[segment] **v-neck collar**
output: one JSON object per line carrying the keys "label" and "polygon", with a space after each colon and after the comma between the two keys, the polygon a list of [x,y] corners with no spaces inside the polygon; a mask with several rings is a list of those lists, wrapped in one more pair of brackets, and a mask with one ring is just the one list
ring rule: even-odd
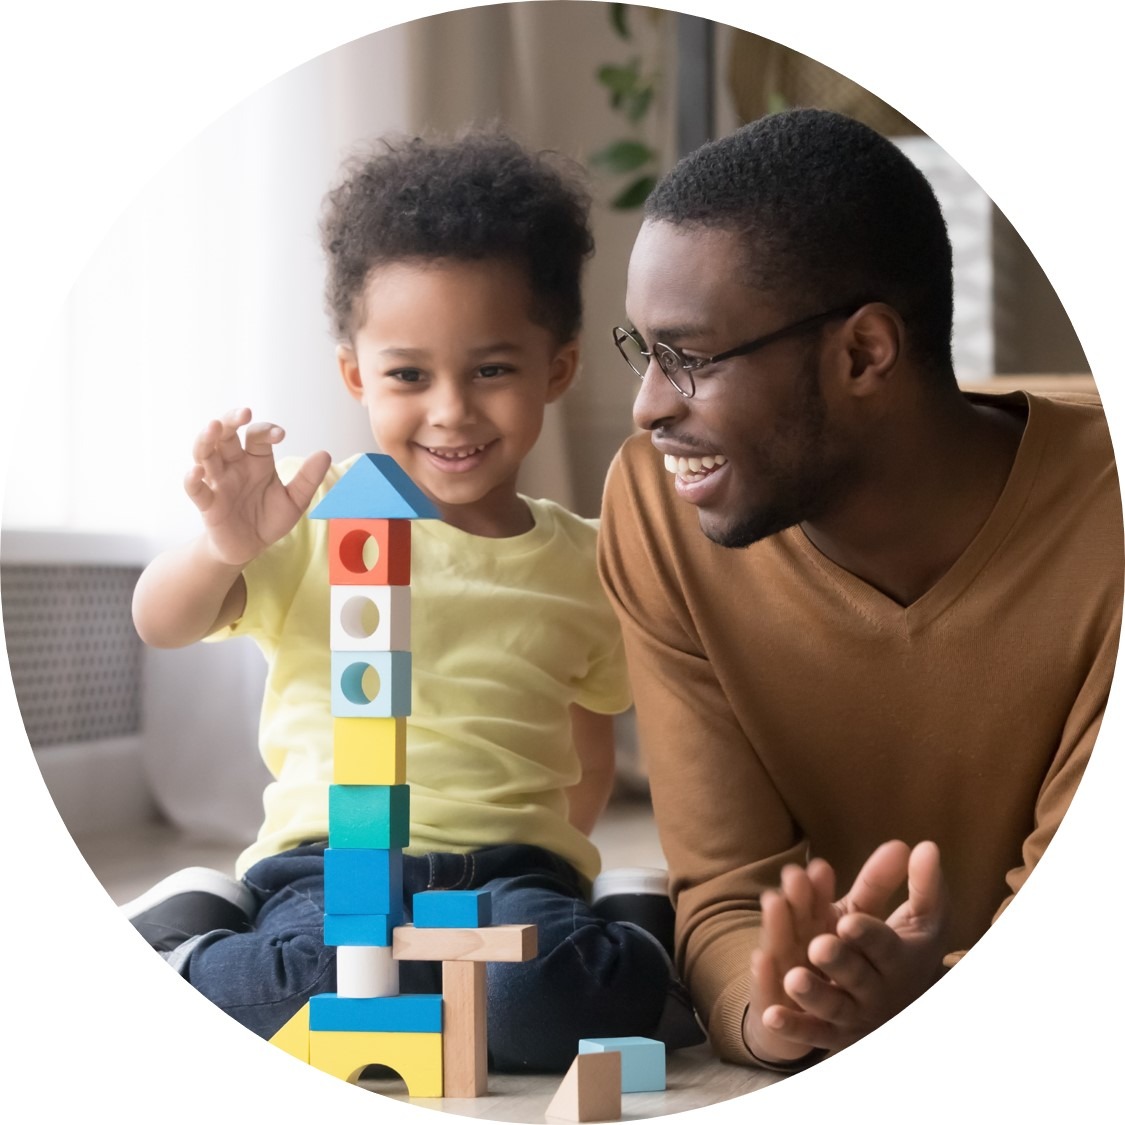
{"label": "v-neck collar", "polygon": [[798,525],[784,532],[791,544],[828,578],[855,609],[878,626],[907,635],[918,634],[959,599],[1008,536],[1024,509],[1039,471],[1046,442],[1045,411],[1050,408],[1047,403],[1021,391],[1003,395],[967,394],[971,401],[986,405],[1025,404],[1027,420],[1008,478],[989,516],[962,553],[942,577],[921,596],[905,606],[832,561],[815,547]]}

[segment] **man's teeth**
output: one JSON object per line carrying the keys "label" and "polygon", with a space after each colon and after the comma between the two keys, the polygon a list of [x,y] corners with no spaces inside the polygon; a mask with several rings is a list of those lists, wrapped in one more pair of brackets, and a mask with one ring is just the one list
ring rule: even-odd
{"label": "man's teeth", "polygon": [[440,458],[450,460],[461,460],[474,455],[483,451],[487,447],[484,445],[480,445],[475,447],[456,450],[448,450],[429,447],[426,447],[428,452]]}
{"label": "man's teeth", "polygon": [[666,470],[682,477],[706,473],[722,466],[728,461],[724,455],[707,456],[700,458],[688,458],[665,455],[664,462]]}

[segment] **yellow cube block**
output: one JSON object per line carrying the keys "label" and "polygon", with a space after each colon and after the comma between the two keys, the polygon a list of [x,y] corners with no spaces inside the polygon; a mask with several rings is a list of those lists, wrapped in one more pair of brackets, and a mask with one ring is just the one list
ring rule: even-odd
{"label": "yellow cube block", "polygon": [[333,719],[333,781],[339,785],[400,785],[406,783],[406,735],[407,723],[404,717],[377,718],[355,717],[338,717]]}
{"label": "yellow cube block", "polygon": [[443,1092],[442,1033],[331,1031],[311,1031],[309,1035],[309,1062],[315,1068],[349,1082],[356,1082],[365,1067],[374,1064],[390,1067],[404,1080],[410,1098],[441,1097]]}

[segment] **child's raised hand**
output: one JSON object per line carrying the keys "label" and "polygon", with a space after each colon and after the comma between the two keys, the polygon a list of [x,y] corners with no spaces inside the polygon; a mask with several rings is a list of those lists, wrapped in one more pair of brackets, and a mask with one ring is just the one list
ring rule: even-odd
{"label": "child's raised hand", "polygon": [[[195,464],[185,477],[185,490],[202,515],[209,547],[218,561],[242,568],[295,526],[327,472],[331,459],[327,451],[308,456],[288,486],[282,483],[276,472],[273,447],[285,437],[282,427],[269,423],[251,423],[251,411],[243,407],[209,423],[196,439],[193,450]],[[239,429],[246,426],[244,438],[240,438]]]}

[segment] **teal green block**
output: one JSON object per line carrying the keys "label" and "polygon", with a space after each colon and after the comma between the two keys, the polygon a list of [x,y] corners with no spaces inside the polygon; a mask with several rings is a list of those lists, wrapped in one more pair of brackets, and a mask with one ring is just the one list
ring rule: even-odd
{"label": "teal green block", "polygon": [[[409,715],[411,711],[412,691],[412,661],[410,651],[331,651],[331,714],[336,717],[383,718]],[[374,677],[368,673],[368,668],[374,672]],[[377,682],[377,690],[371,686]]]}
{"label": "teal green block", "polygon": [[621,1053],[621,1093],[659,1091],[666,1089],[666,1052],[664,1044],[660,1041],[642,1037],[625,1037],[593,1038],[579,1040],[578,1054],[617,1052]]}
{"label": "teal green block", "polygon": [[395,849],[407,847],[410,836],[409,785],[393,786],[365,786],[329,785],[329,847],[335,848]]}

